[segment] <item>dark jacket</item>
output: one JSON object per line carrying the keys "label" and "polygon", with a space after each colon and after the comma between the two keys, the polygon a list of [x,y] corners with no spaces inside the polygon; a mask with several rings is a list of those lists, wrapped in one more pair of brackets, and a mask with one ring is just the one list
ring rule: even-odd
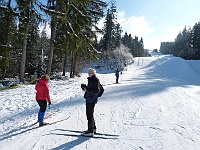
{"label": "dark jacket", "polygon": [[119,77],[119,70],[117,69],[115,73],[115,76],[118,77]]}
{"label": "dark jacket", "polygon": [[93,76],[86,78],[88,79],[88,83],[86,87],[86,91],[84,95],[84,97],[86,100],[86,102],[90,102],[97,103],[98,99],[98,95],[99,91],[98,86],[99,81],[97,77],[95,76],[97,75],[93,75]]}

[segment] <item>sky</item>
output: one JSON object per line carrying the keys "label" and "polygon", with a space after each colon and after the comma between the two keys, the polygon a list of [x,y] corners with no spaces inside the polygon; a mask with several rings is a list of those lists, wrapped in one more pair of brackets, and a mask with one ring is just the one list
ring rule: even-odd
{"label": "sky", "polygon": [[133,59],[135,63],[130,63],[120,75],[119,80],[119,84],[115,84],[115,75],[113,71],[103,67],[97,70],[97,76],[104,87],[105,91],[103,95],[99,98],[94,110],[94,116],[97,128],[97,134],[92,138],[80,136],[81,132],[87,129],[87,122],[85,110],[85,101],[83,97],[84,92],[80,88],[81,83],[87,83],[87,67],[82,71],[81,77],[77,77],[66,80],[53,80],[49,81],[50,91],[50,96],[53,104],[46,110],[45,121],[53,124],[38,128],[38,124],[33,125],[36,121],[39,108],[35,98],[35,85],[24,85],[14,89],[0,91],[0,149],[3,150],[125,150],[197,150],[200,146],[200,103],[199,99],[200,95],[200,84],[199,80],[200,76],[200,61],[186,60],[176,57],[171,57],[167,55],[156,55],[152,52],[152,57],[137,57]]}
{"label": "sky", "polygon": [[[160,48],[160,43],[163,42],[174,41],[179,32],[181,32],[186,25],[187,29],[194,26],[194,24],[200,21],[200,10],[199,8],[200,4],[200,0],[142,0],[116,0],[116,4],[118,11],[118,22],[121,26],[123,31],[128,33],[135,37],[135,36],[142,37],[144,42],[144,47],[151,50]],[[104,1],[109,2],[109,0]]]}
{"label": "sky", "polygon": [[[116,0],[116,6],[118,11],[117,16],[118,20],[117,21],[121,25],[123,32],[122,36],[126,32],[134,37],[137,36],[141,38],[142,36],[144,44],[144,48],[152,50],[155,49],[160,49],[160,42],[173,42],[178,34],[180,32],[186,27],[187,29],[194,26],[194,24],[200,21],[200,10],[199,8],[200,4],[200,0],[138,0]],[[103,18],[99,23],[99,27],[103,28]],[[46,27],[48,36],[50,34],[50,28]],[[42,4],[47,4],[47,0],[41,0]],[[110,0],[103,0],[109,4]],[[44,26],[39,27],[42,29]],[[100,35],[99,38],[100,40]]]}

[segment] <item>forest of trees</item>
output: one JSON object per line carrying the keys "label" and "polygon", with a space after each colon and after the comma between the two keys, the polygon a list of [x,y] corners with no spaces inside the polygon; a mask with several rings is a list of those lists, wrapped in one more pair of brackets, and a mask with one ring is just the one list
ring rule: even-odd
{"label": "forest of trees", "polygon": [[186,26],[183,30],[183,31],[178,34],[174,42],[162,42],[160,48],[160,52],[164,54],[171,54],[175,56],[180,57],[184,59],[191,60],[200,60],[200,22],[197,22],[192,28],[186,29]]}
{"label": "forest of trees", "polygon": [[[147,56],[149,55],[144,49],[143,39],[134,38],[126,33],[122,36],[122,30],[119,23],[117,23],[116,6],[115,2],[111,1],[109,7],[106,2],[99,0],[48,0],[46,4],[42,4],[40,0],[0,0],[0,77],[0,81],[6,77],[11,78],[18,76],[21,82],[24,82],[25,76],[26,74],[30,75],[37,74],[46,73],[50,75],[55,72],[62,72],[63,77],[68,70],[71,78],[78,74],[82,68],[93,60],[103,57],[109,59],[109,56],[118,48],[123,45],[130,49],[131,54],[135,57],[138,56]],[[103,29],[98,29],[98,22],[101,18],[105,17],[105,20]],[[46,26],[50,26],[51,30],[50,38],[47,34]],[[97,34],[102,34],[103,36],[99,42],[97,39]],[[42,31],[38,28],[42,26],[45,28]]]}

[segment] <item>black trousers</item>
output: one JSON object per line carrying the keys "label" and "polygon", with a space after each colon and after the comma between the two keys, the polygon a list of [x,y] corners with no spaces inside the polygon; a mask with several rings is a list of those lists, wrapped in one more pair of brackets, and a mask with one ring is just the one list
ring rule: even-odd
{"label": "black trousers", "polygon": [[94,111],[95,103],[89,102],[88,102],[86,104],[86,114],[88,122],[88,130],[92,130],[97,128],[96,127],[94,117]]}
{"label": "black trousers", "polygon": [[118,83],[118,81],[119,77],[116,77],[116,83]]}
{"label": "black trousers", "polygon": [[47,107],[47,101],[45,100],[37,100],[38,106],[39,104],[40,110],[41,112],[45,112]]}

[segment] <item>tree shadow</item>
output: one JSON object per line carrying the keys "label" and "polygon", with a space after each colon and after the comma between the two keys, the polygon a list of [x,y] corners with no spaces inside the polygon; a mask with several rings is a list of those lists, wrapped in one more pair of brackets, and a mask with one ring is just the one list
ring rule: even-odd
{"label": "tree shadow", "polygon": [[[13,129],[9,132],[3,135],[2,134],[2,138],[0,138],[0,140],[3,140],[11,138],[15,136],[20,135],[27,132],[32,130],[35,129],[39,128],[39,126],[35,126],[29,125],[30,126],[25,126],[20,128],[14,129]],[[19,130],[23,130],[22,131],[18,132]]]}
{"label": "tree shadow", "polygon": [[60,145],[57,147],[50,149],[53,150],[60,150],[67,149],[65,150],[70,149],[71,149],[76,146],[81,144],[82,143],[83,143],[90,139],[89,137],[84,137],[71,134],[65,134],[53,133],[51,133],[55,135],[70,136],[76,137],[78,138],[74,140],[67,143],[61,144],[63,145]]}

